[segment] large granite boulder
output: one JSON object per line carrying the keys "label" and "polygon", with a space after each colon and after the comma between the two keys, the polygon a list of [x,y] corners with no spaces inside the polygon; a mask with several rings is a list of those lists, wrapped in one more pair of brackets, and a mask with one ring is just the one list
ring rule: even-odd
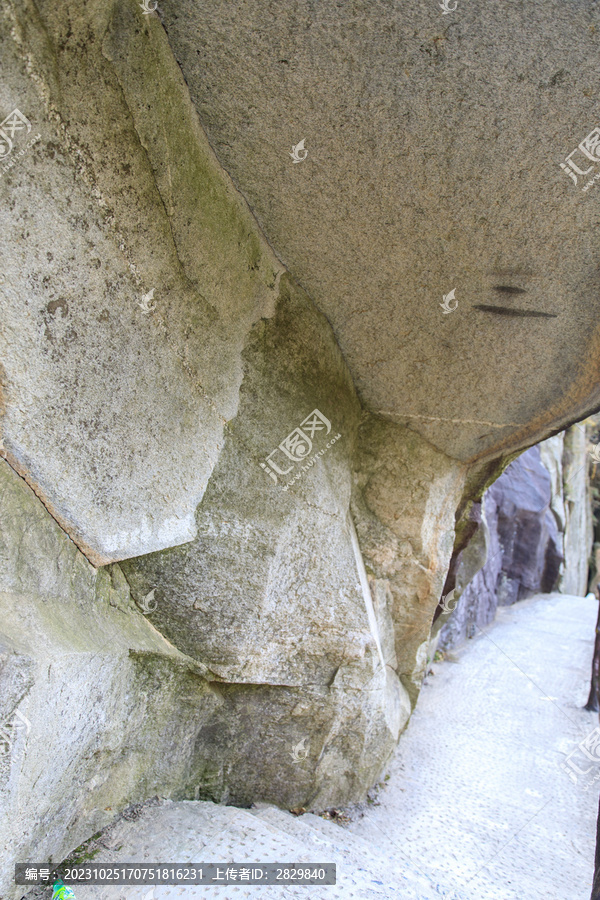
{"label": "large granite boulder", "polygon": [[[216,758],[223,775],[216,794],[241,803],[258,799],[293,806],[323,805],[362,794],[389,757],[411,710],[395,651],[393,611],[380,604],[374,607],[349,506],[353,483],[352,460],[360,419],[360,407],[330,330],[303,293],[283,279],[283,299],[274,318],[255,327],[244,354],[244,374],[237,417],[227,429],[224,448],[197,513],[198,538],[184,546],[124,561],[120,564],[139,603],[152,591],[152,622],[179,650],[209,666],[229,687],[219,689],[232,703],[225,720],[217,717],[197,741],[209,770]],[[304,766],[293,768],[293,747],[305,738],[307,753]],[[215,796],[204,783],[202,795]]]}
{"label": "large granite boulder", "polygon": [[[600,402],[596,364],[595,207],[558,165],[591,129],[589,105],[600,79],[593,55],[598,9],[537,0],[511,13],[462,7],[452,23],[432,8],[367,3],[170,0],[148,16],[137,0],[6,2],[0,16],[4,76],[0,94],[0,216],[5,248],[0,284],[0,455],[2,459],[2,695],[5,699],[2,747],[10,746],[2,790],[3,873],[20,854],[59,857],[127,804],[154,795],[316,807],[361,798],[382,769],[417,697],[426,663],[432,619],[455,544],[462,551],[474,529],[475,504],[512,455],[583,416]],[[543,555],[528,569],[511,543],[515,577],[506,581],[507,597],[531,588],[534,573],[550,571]],[[550,535],[551,522],[544,513],[539,541]],[[453,289],[459,307],[439,309]],[[304,137],[309,154],[289,155]]]}
{"label": "large granite boulder", "polygon": [[[455,13],[443,15],[437,0],[421,3],[313,0],[169,0],[161,6],[161,21],[212,147],[253,210],[272,247],[330,321],[363,402],[372,411],[421,434],[452,458],[471,460],[529,446],[600,405],[597,344],[597,185],[582,191],[599,167],[577,148],[589,134],[594,148],[597,119],[593,98],[600,92],[600,71],[597,64],[598,5],[566,0],[532,0],[520,5],[458,3]],[[303,138],[308,156],[294,165],[288,153]],[[439,306],[453,289],[458,308],[446,315]],[[572,163],[588,175],[579,176],[565,160],[573,152]]]}
{"label": "large granite boulder", "polygon": [[[581,417],[600,403],[599,377],[592,363],[596,328],[595,204],[559,165],[593,128],[589,105],[600,79],[593,54],[598,10],[574,3],[534,1],[507,14],[490,7],[483,16],[467,4],[447,18],[436,3],[407,11],[396,3],[311,3],[227,0],[172,0],[148,16],[136,1],[8,3],[0,22],[5,84],[1,107],[15,146],[0,177],[0,222],[8,252],[0,285],[3,453],[92,562],[99,565],[186,543],[196,536],[195,513],[223,447],[223,430],[237,413],[245,347],[254,324],[275,314],[284,264],[331,324],[362,403],[370,413],[417,432],[451,458],[480,465],[527,446]],[[289,152],[304,137],[309,154],[296,165]],[[439,305],[454,289],[459,307],[446,316]],[[32,147],[25,143],[27,127],[41,139]]]}

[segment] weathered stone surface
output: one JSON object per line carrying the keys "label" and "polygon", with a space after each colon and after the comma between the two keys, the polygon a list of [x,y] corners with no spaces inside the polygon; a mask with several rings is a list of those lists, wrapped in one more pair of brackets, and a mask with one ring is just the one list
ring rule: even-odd
{"label": "weathered stone surface", "polygon": [[[100,5],[93,16],[71,14],[67,4],[34,17],[31,6],[11,3],[2,19],[3,63],[10,74],[1,109],[20,108],[42,135],[41,143],[0,180],[0,219],[4,240],[13,249],[4,262],[0,290],[2,389],[1,452],[28,481],[60,523],[96,565],[188,541],[195,535],[194,513],[222,447],[224,426],[236,413],[243,344],[253,322],[273,312],[281,266],[262,237],[245,204],[217,162],[199,124],[182,77],[158,22],[144,17],[137,3]],[[154,296],[145,312],[139,304],[152,288]],[[20,60],[25,52],[35,77],[30,77]]]}
{"label": "weathered stone surface", "polygon": [[[245,365],[237,418],[227,427],[225,445],[197,513],[198,537],[187,545],[125,561],[121,565],[138,603],[153,590],[152,622],[177,648],[205,664],[230,684],[219,688],[227,703],[227,715],[219,713],[199,736],[197,749],[217,781],[212,788],[198,775],[204,796],[246,804],[258,798],[285,806],[322,806],[364,793],[389,756],[411,710],[407,694],[398,678],[392,610],[371,598],[349,509],[352,481],[352,453],[359,425],[360,408],[349,376],[327,324],[301,291],[283,277],[277,316],[256,326],[244,354]],[[297,463],[275,448],[316,410],[311,452]],[[310,750],[302,766],[295,765],[292,751],[304,739]],[[269,459],[277,468],[272,479],[259,462]]]}
{"label": "weathered stone surface", "polygon": [[[206,3],[170,0],[162,14],[144,15],[137,0],[9,2],[0,15],[3,55],[2,116],[19,107],[42,137],[36,147],[0,174],[0,221],[7,250],[0,286],[0,453],[36,492],[40,504],[13,472],[4,472],[2,685],[6,716],[23,709],[32,731],[16,730],[14,745],[31,751],[11,760],[3,791],[6,860],[64,853],[134,799],[199,795],[242,803],[261,798],[284,805],[325,805],[358,799],[381,770],[418,694],[426,663],[430,626],[457,534],[464,547],[469,505],[512,453],[580,416],[599,401],[593,206],[571,188],[557,164],[589,129],[587,96],[600,78],[590,52],[598,11],[535,2],[509,19],[490,9],[471,30],[468,9],[451,26],[429,10],[400,10],[397,4]],[[522,164],[548,148],[546,117],[556,113],[556,160],[546,162],[557,200],[538,203],[539,170]],[[559,77],[546,49],[558,35],[568,46],[575,79]],[[310,155],[300,166],[290,162],[289,147],[305,136]],[[455,287],[460,308],[444,317],[438,302]],[[564,514],[582,536],[586,523],[566,504]],[[540,82],[550,102],[539,103]]]}
{"label": "weathered stone surface", "polygon": [[[202,797],[243,804],[262,799],[289,807],[320,808],[361,797],[380,774],[410,713],[410,701],[397,673],[392,611],[377,598],[374,608],[349,509],[352,481],[352,453],[361,413],[347,370],[326,324],[302,292],[284,279],[277,316],[256,326],[247,349],[238,416],[226,430],[226,443],[197,514],[200,536],[191,544],[121,563],[140,608],[149,612],[145,621],[124,592],[119,639],[113,638],[115,623],[77,609],[77,579],[83,579],[83,601],[110,572],[126,590],[120,566],[95,570],[10,469],[5,477],[21,491],[4,512],[11,589],[33,594],[27,604],[45,608],[39,593],[60,576],[60,597],[70,619],[69,640],[78,641],[79,654],[99,651],[89,634],[90,620],[102,635],[101,673],[102,696],[90,695],[83,710],[91,734],[82,739],[83,722],[67,730],[77,737],[67,750],[72,783],[89,805],[73,802],[42,845],[60,854],[96,829],[110,812],[145,796]],[[282,470],[285,456],[271,452],[306,419],[304,438],[314,425],[312,453],[294,464],[287,456],[290,472],[274,481],[260,464],[265,458]],[[27,661],[34,671],[30,694],[42,692],[40,703],[48,701],[47,685],[39,684],[66,614],[50,606],[43,627],[49,647],[41,656],[30,646]],[[37,823],[15,828],[14,819],[27,819],[30,807],[15,797],[12,829],[21,842],[8,856],[37,839]],[[44,809],[62,803],[62,768],[52,769]],[[165,775],[171,740],[158,726],[168,705],[179,750]],[[22,622],[13,610],[6,618],[10,641],[21,641]],[[36,729],[50,750],[56,742],[54,718]],[[419,498],[429,519],[436,514],[426,506],[429,492],[423,487]],[[47,558],[65,560],[55,577]],[[100,773],[88,792],[92,763]],[[22,503],[36,528],[23,523]],[[74,673],[72,690],[78,698],[81,687]],[[141,726],[136,708],[148,711]],[[8,609],[16,601],[13,593],[5,598]],[[102,762],[89,752],[90,741]],[[20,534],[30,535],[21,549]],[[37,766],[47,758],[35,753]],[[24,566],[30,580],[19,575]]]}
{"label": "weathered stone surface", "polygon": [[511,464],[495,485],[490,488],[484,502],[486,518],[489,526],[495,525],[502,554],[501,566],[497,586],[498,601],[502,605],[508,605],[540,591],[550,593],[557,583],[562,557],[561,541],[555,519],[550,509],[551,497],[551,487],[549,474],[541,462],[539,449],[535,447],[527,451]]}
{"label": "weathered stone surface", "polygon": [[131,601],[128,586],[117,565],[96,571],[47,513],[23,481],[0,460],[0,730],[0,897],[14,896],[14,861],[32,859],[61,859],[82,840],[110,822],[122,807],[156,794],[181,796],[185,785],[190,791],[197,734],[223,701],[209,685],[209,670],[178,652],[152,626]]}
{"label": "weathered stone surface", "polygon": [[[485,637],[458,651],[454,663],[436,662],[408,731],[402,738],[383,790],[377,791],[377,800],[345,811],[350,819],[346,827],[310,814],[296,816],[261,803],[257,809],[241,809],[203,802],[152,802],[132,811],[79,849],[77,856],[98,865],[124,864],[144,860],[244,860],[313,862],[317,859],[337,864],[336,887],[247,887],[238,879],[236,886],[156,887],[148,900],[230,900],[308,898],[346,900],[490,900],[587,900],[593,869],[597,797],[594,791],[598,766],[585,762],[577,744],[599,724],[594,713],[574,709],[585,701],[597,606],[593,599],[554,594],[534,598],[503,612]],[[123,888],[107,886],[76,891],[78,900],[93,890],[93,900],[123,900]],[[536,826],[523,828],[504,853],[498,854],[500,832],[508,836],[529,820]],[[567,774],[573,764],[590,771],[575,786]],[[129,900],[145,900],[148,888],[127,888]],[[30,900],[47,900],[47,889],[34,889]],[[528,688],[524,671],[537,687]]]}
{"label": "weathered stone surface", "polygon": [[3,462],[0,467],[0,512],[2,557],[10,562],[2,572],[0,599],[2,621],[0,683],[2,722],[7,723],[19,709],[31,730],[7,729],[14,740],[10,752],[0,756],[0,798],[1,896],[8,896],[12,864],[17,858],[63,858],[76,844],[109,822],[122,807],[156,794],[177,799],[201,797],[245,804],[261,798],[284,805],[320,808],[361,795],[379,775],[409,714],[408,701],[393,671],[382,667],[363,622],[362,643],[357,644],[355,657],[338,666],[328,683],[301,683],[296,687],[263,684],[217,684],[218,676],[175,649],[134,606],[119,566],[95,571],[19,478]]}
{"label": "weathered stone surface", "polygon": [[[102,564],[193,540],[194,514],[223,446],[223,428],[236,415],[244,346],[253,323],[274,313],[283,261],[330,320],[365,408],[419,432],[442,451],[461,460],[490,459],[526,446],[598,405],[594,266],[581,270],[580,260],[594,259],[594,205],[557,165],[591,128],[587,98],[600,78],[591,51],[597,10],[535,2],[507,17],[490,11],[471,28],[474,11],[464,8],[448,23],[435,6],[405,15],[395,3],[305,6],[261,0],[254,5],[175,0],[148,17],[133,0],[105,4],[45,3],[39,7],[10,0],[1,21],[5,78],[2,110],[22,109],[41,136],[40,142],[1,177],[3,235],[11,247],[1,287],[2,451],[91,560]],[[451,287],[458,291],[459,309],[445,317],[438,304]],[[303,133],[309,156],[295,166],[288,151]],[[558,41],[569,50],[568,70],[546,51]],[[139,303],[153,288],[155,309],[144,314]],[[241,195],[246,197],[280,259],[276,258]],[[539,204],[539,178],[548,178],[547,204]],[[551,116],[553,140],[539,151],[539,134],[547,134]],[[439,150],[454,135],[450,157]]]}
{"label": "weathered stone surface", "polygon": [[[589,474],[590,457],[588,452],[592,449],[587,439],[585,425],[580,425],[569,429],[564,434],[564,443],[562,455],[557,448],[554,454],[557,466],[562,462],[562,505],[564,512],[563,545],[564,565],[559,582],[560,592],[583,596],[587,593],[589,566],[593,541],[593,526]],[[541,444],[542,458],[549,469],[552,464],[547,459],[549,455]],[[551,445],[551,441],[544,443]]]}
{"label": "weathered stone surface", "polygon": [[364,798],[368,789],[380,776],[393,751],[400,732],[406,723],[410,709],[406,696],[393,672],[388,674],[372,658],[341,665],[330,684],[316,682],[295,688],[285,686],[229,684],[215,687],[224,702],[198,733],[191,779],[195,792],[186,795],[244,806],[256,801],[270,802],[284,808],[320,809],[349,802],[356,797]]}
{"label": "weathered stone surface", "polygon": [[[283,299],[275,318],[257,325],[245,353],[245,370],[237,416],[227,429],[224,448],[197,513],[198,538],[184,546],[126,561],[122,565],[137,600],[155,589],[156,612],[151,615],[154,625],[182,650],[210,665],[224,680],[297,685],[318,681],[326,684],[345,660],[378,651],[370,632],[347,522],[351,483],[350,461],[361,409],[327,324],[302,293],[286,282],[282,285]],[[315,416],[312,452],[296,463],[280,451],[270,453],[316,409],[323,417]],[[279,470],[291,469],[275,483],[259,463],[269,457]],[[336,435],[339,439],[319,458],[315,457]]]}
{"label": "weathered stone surface", "polygon": [[[453,15],[442,15],[437,2],[409,6],[396,2],[287,2],[227,0],[170,0],[161,8],[164,27],[212,146],[255,213],[272,246],[330,321],[366,408],[409,426],[454,458],[469,459],[525,447],[580,418],[600,404],[596,266],[598,186],[582,194],[583,178],[575,186],[559,165],[598,124],[590,100],[600,92],[597,46],[600,12],[597,4],[536,0],[512,7],[459,4]],[[301,163],[292,164],[289,150],[304,137],[309,156]],[[459,309],[444,316],[439,303],[454,288]]]}
{"label": "weathered stone surface", "polygon": [[483,628],[494,619],[498,603],[496,588],[502,563],[502,554],[496,529],[489,527],[482,507],[478,516],[478,528],[466,547],[459,553],[455,563],[454,580],[449,575],[443,589],[443,595],[434,619],[429,654],[432,659],[436,649],[447,649],[472,636],[475,628]]}
{"label": "weathered stone surface", "polygon": [[388,610],[394,625],[395,653],[400,677],[411,698],[415,703],[425,670],[431,624],[452,552],[454,537],[454,515],[464,484],[464,468],[427,443],[421,436],[387,422],[365,417],[360,428],[355,465],[355,491],[353,497],[353,510],[376,606]]}

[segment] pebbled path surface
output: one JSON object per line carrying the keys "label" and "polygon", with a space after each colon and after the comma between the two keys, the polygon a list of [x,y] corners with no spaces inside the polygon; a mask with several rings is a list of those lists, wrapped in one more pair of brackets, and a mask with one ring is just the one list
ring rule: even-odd
{"label": "pebbled path surface", "polygon": [[391,777],[378,805],[348,826],[354,835],[375,843],[384,835],[407,860],[449,888],[455,886],[474,900],[589,900],[592,880],[600,767],[579,752],[572,758],[579,770],[591,769],[587,776],[573,774],[576,784],[560,766],[583,738],[598,727],[598,715],[581,709],[587,699],[597,605],[596,599],[555,594],[538,596],[511,607],[500,607],[496,621],[452,654],[455,661],[434,663],[390,770]]}

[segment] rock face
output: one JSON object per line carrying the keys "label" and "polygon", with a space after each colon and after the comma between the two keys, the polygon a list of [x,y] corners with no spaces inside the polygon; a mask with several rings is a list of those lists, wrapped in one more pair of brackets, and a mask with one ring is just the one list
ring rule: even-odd
{"label": "rock face", "polygon": [[0,662],[2,740],[0,760],[0,896],[13,896],[12,863],[23,858],[61,859],[77,839],[86,837],[108,823],[130,798],[144,799],[158,792],[179,791],[189,778],[196,735],[223,700],[211,687],[209,670],[175,650],[131,602],[128,586],[118,566],[95,570],[56,524],[22,480],[4,462],[0,462],[0,596],[1,615]]}
{"label": "rock face", "polygon": [[588,475],[588,449],[584,427],[576,426],[530,449],[517,458],[485,493],[477,533],[457,562],[454,591],[435,627],[442,627],[439,639],[439,648],[446,649],[456,645],[493,620],[498,605],[509,605],[536,593],[549,593],[554,589],[583,596],[587,592],[588,560],[592,545],[592,522]]}
{"label": "rock face", "polygon": [[[435,3],[406,17],[396,3],[341,7],[330,0],[314,5],[260,1],[251,8],[237,0],[175,0],[149,16],[132,0],[84,8],[73,0],[35,7],[10,0],[1,19],[6,118],[16,108],[41,140],[0,177],[3,237],[12,250],[2,268],[0,341],[4,454],[94,565],[178,546],[195,538],[195,513],[223,447],[223,429],[237,416],[244,350],[254,324],[275,314],[284,265],[330,322],[361,401],[370,413],[417,432],[444,453],[464,462],[489,462],[540,439],[599,405],[595,267],[580,268],[595,252],[594,205],[558,166],[590,129],[588,102],[600,80],[594,59],[596,9],[537,1],[507,17],[490,10],[485,21],[466,7],[449,24]],[[290,158],[290,145],[306,137],[309,156],[297,165]],[[553,215],[539,205],[540,178],[547,180]],[[460,306],[447,316],[439,305],[452,288]],[[554,137],[542,165],[536,148],[550,129]],[[568,46],[568,60],[546,50]],[[26,137],[15,132],[15,154]]]}
{"label": "rock face", "polygon": [[[352,507],[363,552],[376,608],[390,616],[393,626],[395,656],[399,673],[412,701],[416,701],[426,666],[427,649],[436,594],[440,590],[452,553],[454,537],[454,511],[459,503],[464,484],[464,471],[430,446],[419,436],[402,428],[370,418],[364,420],[360,430],[356,457],[355,488]],[[403,476],[411,466],[416,466],[413,479],[406,480]]]}
{"label": "rock face", "polygon": [[587,438],[585,426],[580,425],[569,429],[562,435],[557,435],[540,444],[542,461],[557,483],[557,489],[553,489],[551,506],[563,535],[563,551],[564,563],[558,585],[560,592],[583,596],[587,592],[590,556],[593,540],[593,527],[589,472],[591,447]]}
{"label": "rock face", "polygon": [[[14,249],[4,268],[1,287],[2,435],[4,454],[93,563],[101,564],[191,540],[195,533],[195,511],[223,445],[223,428],[236,414],[242,370],[241,351],[252,324],[273,313],[282,267],[260,234],[247,207],[216,160],[199,125],[182,77],[164,39],[155,44],[158,24],[147,22],[134,2],[107,11],[86,51],[84,34],[93,22],[54,21],[53,40],[45,42],[42,21],[30,21],[24,7],[2,20],[6,33],[13,26],[17,41],[4,34],[10,79],[9,104],[22,108],[41,131],[43,147],[1,180],[3,234]],[[43,97],[19,63],[23,40],[35,45],[35,66],[44,82]],[[70,32],[57,70],[56,42],[62,43],[65,29]],[[144,77],[143,59],[153,72]]]}
{"label": "rock face", "polygon": [[[285,2],[229,0],[168,0],[161,20],[213,148],[255,213],[272,247],[331,322],[362,400],[370,410],[423,435],[445,453],[464,461],[528,446],[600,406],[598,343],[595,185],[587,195],[582,188],[599,168],[577,148],[598,123],[588,101],[600,91],[596,31],[600,26],[598,5],[559,0],[536,0],[514,7],[461,5],[452,15],[443,15],[436,1],[408,8],[400,2]],[[559,164],[574,151],[573,164],[590,174],[572,179]],[[292,164],[288,153],[303,138],[308,154],[304,162]],[[454,289],[458,308],[449,315],[440,311],[441,300]]]}
{"label": "rock face", "polygon": [[498,602],[502,605],[508,605],[538,592],[550,593],[556,584],[563,556],[559,532],[551,508],[551,487],[549,474],[541,463],[539,448],[533,447],[517,459],[489,490],[484,501],[486,518],[490,529],[494,528],[501,553],[501,562],[497,587]]}
{"label": "rock face", "polygon": [[[2,873],[20,856],[61,856],[130,802],[158,796],[316,808],[361,798],[385,765],[419,692],[434,613],[453,554],[475,531],[476,502],[513,455],[587,413],[600,402],[594,210],[557,165],[588,131],[589,97],[600,79],[592,54],[598,9],[534,2],[510,16],[464,10],[451,26],[437,8],[407,11],[396,4],[172,1],[147,16],[136,1],[8,3],[0,15],[4,80],[0,92],[0,215],[5,247],[0,284],[1,625],[3,698]],[[564,497],[564,556],[579,585],[585,563],[576,560],[587,525],[576,502]],[[541,554],[529,571],[513,548],[507,598],[552,572],[557,560]],[[446,316],[439,302],[455,288],[459,306]],[[292,162],[289,149],[305,137],[309,155]],[[544,514],[538,540],[551,539],[551,519]],[[539,204],[540,177],[549,181],[548,203]],[[481,533],[462,555],[481,556]],[[543,498],[531,495],[530,519]],[[560,43],[569,59],[547,51]]]}
{"label": "rock face", "polygon": [[[390,624],[379,612],[377,625],[388,666],[382,667],[361,594],[348,584],[345,614],[355,616],[354,628],[332,662],[316,666],[303,678],[297,661],[295,678],[288,668],[258,684],[258,662],[247,683],[226,683],[221,675],[174,647],[152,624],[153,613],[143,614],[133,601],[119,565],[95,570],[65,535],[21,479],[3,462],[0,467],[0,529],[2,634],[1,657],[3,745],[0,760],[0,845],[2,849],[1,895],[9,897],[12,861],[37,856],[56,860],[108,822],[125,806],[155,795],[180,799],[202,797],[245,804],[261,798],[292,807],[313,804],[318,808],[361,794],[377,779],[409,714],[408,698],[393,669],[393,638],[386,630]],[[304,642],[319,648],[317,629],[304,619]],[[351,538],[346,531],[346,566],[355,568]],[[163,596],[158,592],[141,607],[162,609]],[[243,630],[247,617],[241,609],[236,626]]]}
{"label": "rock face", "polygon": [[[125,561],[121,565],[138,602],[152,590],[157,605],[151,621],[178,649],[208,665],[227,686],[218,688],[228,701],[228,716],[216,719],[197,739],[202,760],[197,779],[203,796],[249,804],[256,797],[291,807],[332,803],[337,796],[350,797],[364,790],[386,761],[409,714],[410,704],[403,682],[415,664],[396,657],[392,611],[384,604],[373,604],[349,508],[352,486],[352,448],[361,438],[359,405],[336,347],[322,319],[304,296],[284,283],[284,300],[275,318],[258,326],[245,352],[245,372],[237,418],[227,430],[225,446],[197,515],[198,538],[185,546]],[[294,769],[293,749],[304,740],[305,765]],[[282,398],[275,393],[276,384],[288,385]],[[280,448],[296,448],[296,462]],[[257,408],[264,418],[260,429],[255,424]],[[309,348],[321,344],[316,360]],[[429,554],[437,552],[433,536]]]}

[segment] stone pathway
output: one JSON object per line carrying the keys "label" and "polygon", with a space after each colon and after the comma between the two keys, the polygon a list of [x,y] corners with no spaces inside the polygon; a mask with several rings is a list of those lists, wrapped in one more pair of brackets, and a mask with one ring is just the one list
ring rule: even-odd
{"label": "stone pathway", "polygon": [[188,862],[336,862],[339,882],[335,887],[251,887],[241,884],[225,887],[78,887],[76,900],[175,900],[263,898],[399,898],[403,900],[531,900],[589,900],[593,861],[600,764],[588,762],[580,752],[575,759],[580,770],[592,769],[574,783],[561,766],[580,741],[598,726],[598,716],[579,709],[586,701],[597,603],[592,599],[552,594],[499,610],[497,621],[455,653],[454,660],[436,663],[424,687],[417,708],[391,767],[391,777],[377,804],[354,810],[352,822],[346,828],[309,814],[300,817],[272,808],[244,810],[201,802],[162,802],[144,807],[136,821],[122,820],[105,833],[106,851],[93,862]]}
{"label": "stone pathway", "polygon": [[381,795],[381,804],[350,825],[351,833],[375,844],[384,833],[406,859],[449,887],[457,886],[474,900],[523,900],[528,897],[549,900],[590,900],[598,801],[600,769],[579,752],[572,758],[579,770],[593,769],[575,784],[560,766],[581,740],[598,727],[598,715],[580,709],[587,701],[597,600],[558,594],[539,596],[511,607],[501,607],[494,623],[454,653],[455,662],[435,663],[395,758],[388,787]]}
{"label": "stone pathway", "polygon": [[353,835],[334,823],[310,814],[295,817],[288,812],[270,807],[248,810],[222,806],[200,801],[162,801],[158,806],[145,806],[136,822],[121,821],[111,832],[106,843],[111,848],[94,859],[94,863],[134,862],[147,864],[167,861],[221,863],[223,876],[228,864],[234,863],[251,866],[253,862],[294,863],[335,863],[337,867],[337,882],[335,886],[251,886],[242,884],[213,886],[105,887],[80,886],[76,890],[76,900],[197,900],[204,898],[225,900],[299,898],[350,898],[354,900],[382,900],[391,896],[407,900],[467,900],[466,896],[440,889],[416,869],[399,861],[392,845],[384,846],[380,840],[373,844]]}

